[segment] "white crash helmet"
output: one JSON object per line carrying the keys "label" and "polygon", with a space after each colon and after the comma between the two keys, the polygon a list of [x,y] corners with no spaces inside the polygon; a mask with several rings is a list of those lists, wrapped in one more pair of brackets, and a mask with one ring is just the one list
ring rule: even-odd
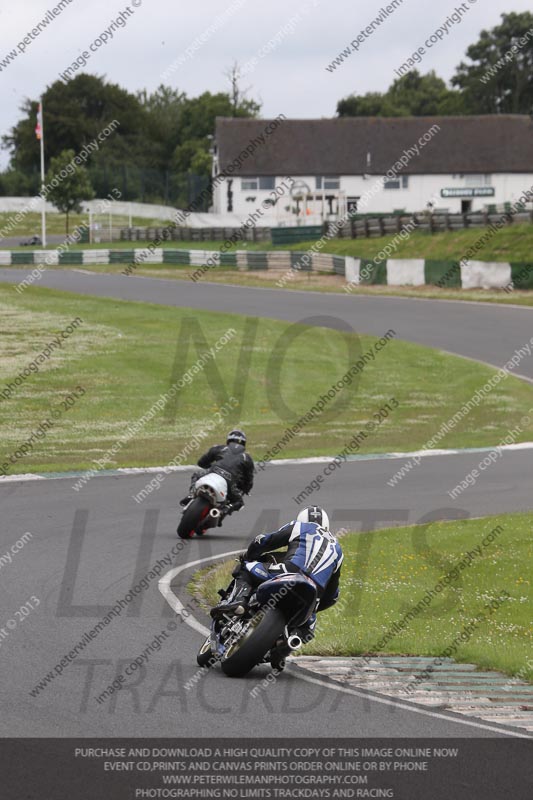
{"label": "white crash helmet", "polygon": [[325,510],[318,506],[310,506],[300,511],[297,517],[297,521],[314,523],[318,525],[323,529],[330,532],[330,523],[329,518]]}

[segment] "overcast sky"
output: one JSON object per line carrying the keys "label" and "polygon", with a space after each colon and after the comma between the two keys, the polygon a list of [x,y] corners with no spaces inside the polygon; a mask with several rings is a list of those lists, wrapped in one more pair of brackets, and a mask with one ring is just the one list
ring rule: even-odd
{"label": "overcast sky", "polygon": [[[0,70],[0,133],[6,133],[20,116],[19,107],[25,97],[37,98],[124,11],[125,26],[117,28],[108,42],[92,53],[84,71],[102,76],[132,91],[144,88],[152,90],[164,82],[192,96],[207,90],[214,92],[228,90],[224,73],[235,59],[242,65],[257,57],[258,62],[242,82],[251,88],[249,95],[262,100],[262,116],[271,117],[283,112],[288,117],[309,118],[334,116],[337,101],[351,92],[384,91],[396,76],[394,71],[437,30],[461,3],[466,9],[460,23],[452,25],[443,40],[427,51],[419,68],[424,72],[435,69],[440,76],[449,80],[469,44],[477,40],[480,30],[498,24],[502,12],[531,10],[531,0],[471,0],[434,3],[427,0],[403,0],[393,12],[334,73],[324,69],[377,16],[389,0],[369,0],[363,4],[348,0],[273,0],[260,4],[255,0],[203,0],[193,3],[170,0],[130,0],[129,6],[121,0],[74,0],[33,40],[24,46],[23,39],[59,0],[25,0],[17,3],[5,1],[0,9],[0,63],[14,49],[19,55]],[[204,32],[207,39],[190,58],[184,52]],[[278,42],[269,54],[258,54],[278,34]],[[0,152],[0,167],[7,165],[7,152]],[[161,75],[174,63],[171,75],[164,81]]]}

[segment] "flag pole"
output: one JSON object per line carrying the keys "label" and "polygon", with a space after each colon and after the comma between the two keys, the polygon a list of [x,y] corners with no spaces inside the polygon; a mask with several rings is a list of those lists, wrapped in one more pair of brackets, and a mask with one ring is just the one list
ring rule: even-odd
{"label": "flag pole", "polygon": [[43,114],[42,97],[39,103],[38,121],[36,131],[38,137],[40,141],[40,155],[41,177],[41,196],[42,200],[41,217],[42,244],[45,248],[47,244],[46,237],[46,199],[44,194],[45,184],[44,142],[44,133]]}

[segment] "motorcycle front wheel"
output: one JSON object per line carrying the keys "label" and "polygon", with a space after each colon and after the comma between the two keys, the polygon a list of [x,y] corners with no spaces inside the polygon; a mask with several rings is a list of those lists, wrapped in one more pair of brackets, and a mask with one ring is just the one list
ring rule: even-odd
{"label": "motorcycle front wheel", "polygon": [[244,677],[251,669],[262,661],[264,657],[284,631],[286,625],[285,616],[278,608],[270,608],[267,612],[260,611],[252,620],[251,625],[242,638],[230,647],[224,657],[221,664],[222,670],[228,677]]}
{"label": "motorcycle front wheel", "polygon": [[177,529],[178,536],[183,539],[187,539],[192,537],[196,529],[208,514],[211,507],[209,502],[204,497],[196,497],[184,511]]}
{"label": "motorcycle front wheel", "polygon": [[197,657],[197,664],[201,667],[207,667],[212,666],[216,659],[212,652],[211,645],[211,638],[209,635],[198,652]]}

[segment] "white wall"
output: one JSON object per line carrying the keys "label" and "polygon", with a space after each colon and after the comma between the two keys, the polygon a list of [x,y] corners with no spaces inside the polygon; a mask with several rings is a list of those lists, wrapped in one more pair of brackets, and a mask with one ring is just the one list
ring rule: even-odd
{"label": "white wall", "polygon": [[[120,224],[125,224],[131,209],[132,216],[147,219],[161,220],[161,223],[175,219],[178,210],[170,206],[114,201],[110,207],[113,214],[121,217]],[[192,228],[209,228],[213,227],[238,228],[245,222],[250,212],[250,204],[242,214],[189,213],[185,225]],[[0,197],[0,212],[15,213],[30,211],[40,214],[42,202],[39,198],[19,197]],[[84,212],[90,206],[94,212],[103,202],[102,200],[83,201],[82,206]],[[50,202],[46,202],[46,211],[52,213],[59,213]],[[271,224],[267,219],[258,221],[258,227],[267,227]],[[114,225],[119,224],[115,219]]]}
{"label": "white wall", "polygon": [[[286,176],[276,177],[276,185],[283,194],[279,196],[275,205],[270,207],[263,207],[264,201],[272,198],[272,192],[268,190],[241,190],[241,177],[225,178],[216,186],[213,195],[213,212],[222,214],[227,213],[228,200],[227,196],[228,188],[227,181],[232,180],[231,190],[233,194],[232,202],[233,206],[232,212],[244,220],[254,214],[261,214],[258,225],[295,225],[298,221],[302,224],[320,224],[322,220],[322,202],[317,202],[309,209],[312,213],[308,215],[302,214],[299,219],[290,209],[296,207],[296,202],[291,196],[288,189],[282,186]],[[304,180],[316,195],[321,193],[315,191],[315,178],[307,176],[299,177],[294,180]],[[300,207],[303,213],[303,204],[300,202]],[[332,194],[327,189],[324,194]],[[327,203],[324,207],[327,213]]]}
{"label": "white wall", "polygon": [[[110,207],[113,213],[127,217],[131,210],[132,216],[153,219],[170,220],[175,213],[175,209],[170,206],[117,201],[113,201]],[[0,197],[0,212],[19,212],[27,209],[40,214],[42,206],[41,198],[19,197]],[[90,208],[94,211],[101,207],[104,201],[96,199],[89,201],[82,201],[82,209]],[[46,201],[46,212],[59,213],[55,207],[48,201]]]}
{"label": "white wall", "polygon": [[[42,206],[42,201],[39,199],[27,197],[0,197],[0,212],[19,212],[28,210],[40,213]],[[57,210],[48,200],[46,203],[46,212],[57,212]],[[27,207],[31,204],[30,208]]]}
{"label": "white wall", "polygon": [[[371,197],[360,209],[363,213],[382,212],[391,212],[396,209],[404,209],[408,212],[423,211],[431,199],[437,208],[446,209],[451,213],[461,213],[461,200],[471,200],[473,211],[479,211],[490,204],[501,204],[517,200],[523,191],[533,187],[533,173],[531,174],[493,174],[489,185],[496,191],[493,197],[453,198],[444,198],[440,196],[442,188],[468,188],[465,178],[458,175],[409,175],[408,180],[408,188],[392,189],[382,189]],[[370,175],[365,181],[362,177],[346,176],[341,178],[341,187],[346,193],[347,197],[354,196],[364,197],[375,186],[377,178]]]}
{"label": "white wall", "polygon": [[[387,213],[401,208],[408,212],[423,211],[431,199],[437,209],[446,209],[451,213],[461,213],[461,200],[471,200],[473,211],[481,210],[488,205],[516,201],[524,190],[533,189],[533,173],[527,174],[492,174],[490,184],[495,190],[494,197],[454,198],[444,198],[440,196],[441,188],[468,188],[464,177],[457,175],[409,175],[408,188],[392,189],[381,189],[374,193],[373,188],[377,186],[378,176],[342,176],[340,180],[340,212],[344,213],[346,197],[367,197],[367,201],[360,203],[359,210],[363,213]],[[233,213],[245,217],[260,208],[262,212],[261,224],[296,224],[297,217],[284,209],[286,205],[296,205],[288,195],[282,196],[274,208],[263,209],[262,204],[269,196],[269,191],[241,189],[241,178],[235,177],[232,184],[233,200]],[[214,194],[214,212],[225,213],[227,208],[227,178],[216,187]],[[322,201],[314,201],[311,205],[312,216],[300,216],[300,222],[319,223],[322,215]],[[296,180],[303,180],[308,184],[315,196],[321,195],[321,190],[316,190],[315,176],[291,176]],[[337,194],[332,190],[325,190],[324,194]],[[284,177],[278,177],[275,182],[280,184]]]}
{"label": "white wall", "polygon": [[[113,200],[109,205],[109,209],[112,213],[126,217],[131,213],[132,217],[138,217],[147,219],[170,220],[175,213],[175,208],[170,206]],[[102,207],[102,201],[96,200],[90,201],[82,201],[82,208],[90,208],[93,212]]]}

